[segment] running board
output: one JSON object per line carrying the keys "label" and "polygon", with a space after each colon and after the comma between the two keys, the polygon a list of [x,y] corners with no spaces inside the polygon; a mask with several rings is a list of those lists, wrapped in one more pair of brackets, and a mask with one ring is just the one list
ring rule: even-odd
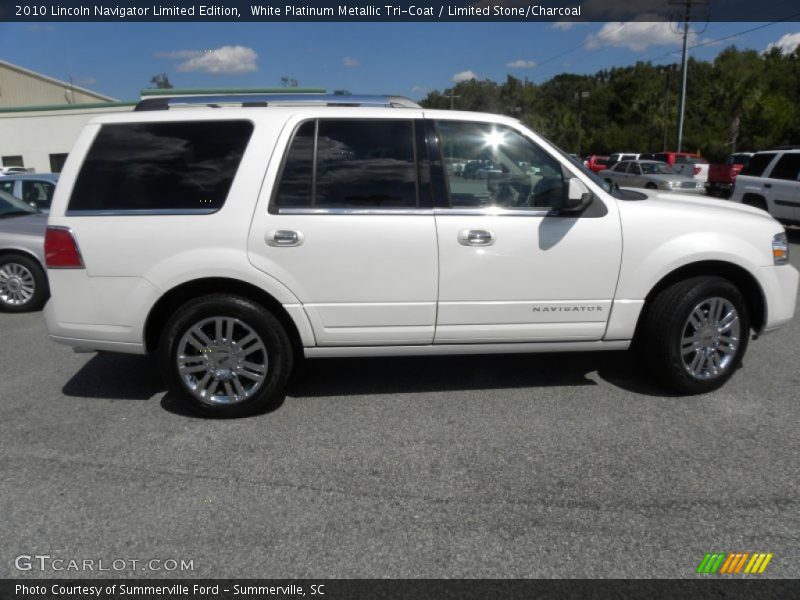
{"label": "running board", "polygon": [[617,350],[627,350],[631,340],[622,341],[558,342],[511,343],[483,344],[451,344],[396,346],[310,347],[304,348],[304,355],[308,358],[406,356],[484,354],[535,353],[550,353],[584,351]]}

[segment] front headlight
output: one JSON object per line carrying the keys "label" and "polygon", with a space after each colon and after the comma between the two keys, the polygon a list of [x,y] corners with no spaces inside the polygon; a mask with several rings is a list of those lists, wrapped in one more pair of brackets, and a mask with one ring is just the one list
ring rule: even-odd
{"label": "front headlight", "polygon": [[779,233],[774,236],[772,242],[772,251],[775,265],[783,265],[789,263],[789,246],[786,232],[782,233]]}
{"label": "front headlight", "polygon": [[679,186],[679,184],[680,182],[674,180],[671,180],[667,181],[667,184],[670,188]]}

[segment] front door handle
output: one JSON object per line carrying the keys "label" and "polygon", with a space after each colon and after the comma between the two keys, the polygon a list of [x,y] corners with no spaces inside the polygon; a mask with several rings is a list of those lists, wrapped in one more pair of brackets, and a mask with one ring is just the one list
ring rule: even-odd
{"label": "front door handle", "polygon": [[495,243],[496,239],[493,233],[487,230],[470,230],[466,229],[458,232],[458,241],[461,245],[468,246],[489,246]]}
{"label": "front door handle", "polygon": [[290,230],[274,230],[269,232],[268,232],[265,238],[267,245],[275,247],[290,247],[302,245],[304,238],[302,232]]}

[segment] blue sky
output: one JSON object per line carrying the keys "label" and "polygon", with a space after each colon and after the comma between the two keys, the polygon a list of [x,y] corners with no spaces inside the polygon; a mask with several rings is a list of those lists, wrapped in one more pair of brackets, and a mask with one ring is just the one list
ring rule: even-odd
{"label": "blue sky", "polygon": [[[666,23],[586,23],[567,26],[548,23],[249,23],[0,23],[0,58],[63,80],[71,76],[76,83],[123,100],[135,100],[154,74],[165,72],[176,87],[250,87],[277,86],[284,75],[297,79],[302,86],[347,89],[355,93],[395,93],[420,99],[429,89],[444,89],[456,79],[473,77],[503,80],[508,73],[540,82],[562,72],[592,73],[602,68],[627,65],[643,59],[663,63],[679,61],[680,39]],[[692,37],[694,44],[708,44],[691,51],[696,58],[711,59],[729,43],[762,51],[780,40],[788,49],[800,42],[800,23],[778,23],[716,44],[712,41],[758,27],[759,23],[715,23],[707,24]]]}

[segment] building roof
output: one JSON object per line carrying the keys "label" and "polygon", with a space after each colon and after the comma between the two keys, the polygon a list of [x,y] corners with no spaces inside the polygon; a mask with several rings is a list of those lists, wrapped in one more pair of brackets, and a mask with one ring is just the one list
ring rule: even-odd
{"label": "building roof", "polygon": [[0,59],[0,67],[4,67],[35,79],[94,97],[102,101],[111,102],[116,101],[116,98],[111,97],[52,77],[39,73]]}

